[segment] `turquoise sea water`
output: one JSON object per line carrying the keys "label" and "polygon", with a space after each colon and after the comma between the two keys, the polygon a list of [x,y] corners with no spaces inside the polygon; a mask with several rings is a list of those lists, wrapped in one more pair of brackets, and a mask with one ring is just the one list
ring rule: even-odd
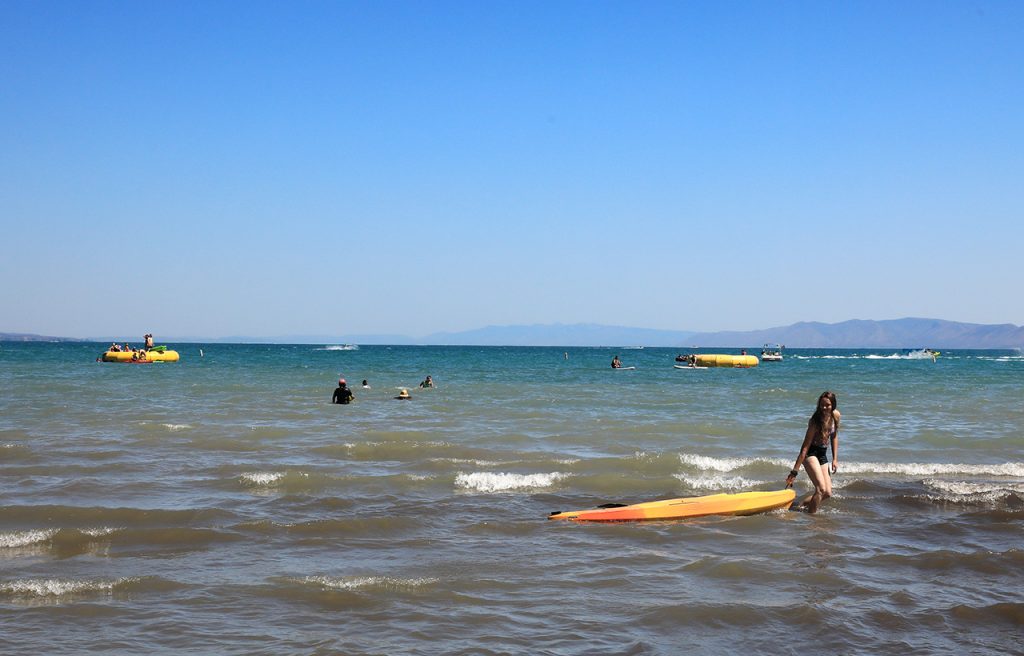
{"label": "turquoise sea water", "polygon": [[[1014,351],[950,351],[933,362],[898,350],[787,351],[785,361],[746,370],[674,370],[675,350],[653,348],[339,347],[335,345],[173,345],[183,358],[176,364],[130,365],[95,363],[102,344],[0,343],[0,653],[66,652],[269,654],[564,654],[793,653],[815,634],[834,653],[1016,653],[1024,621],[1024,405],[1024,355]],[[791,512],[641,524],[590,525],[546,521],[549,511],[726,491],[778,489],[792,464],[817,397],[825,388],[835,390],[843,416],[836,495],[817,516]],[[349,407],[329,404],[338,375],[345,376],[358,397]],[[614,354],[636,370],[611,371]],[[402,386],[411,389],[412,401],[392,400]],[[415,389],[428,373],[439,387]]]}

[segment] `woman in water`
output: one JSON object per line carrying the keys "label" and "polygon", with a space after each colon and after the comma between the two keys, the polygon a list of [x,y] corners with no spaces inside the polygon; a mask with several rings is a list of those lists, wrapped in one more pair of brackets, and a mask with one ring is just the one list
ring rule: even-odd
{"label": "woman in water", "polygon": [[[822,502],[832,496],[832,483],[830,473],[834,474],[837,470],[838,461],[837,450],[839,429],[841,416],[837,408],[836,395],[830,391],[824,391],[818,398],[816,410],[809,420],[802,446],[793,468],[786,480],[786,488],[792,486],[802,464],[815,488],[814,495],[804,504],[809,513],[815,513]],[[828,462],[827,451],[830,442],[833,458],[830,472],[827,466]]]}

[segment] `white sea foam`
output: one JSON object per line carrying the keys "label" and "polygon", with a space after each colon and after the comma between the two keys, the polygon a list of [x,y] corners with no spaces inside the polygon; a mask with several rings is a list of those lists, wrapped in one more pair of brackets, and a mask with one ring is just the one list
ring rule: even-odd
{"label": "white sea foam", "polygon": [[401,578],[382,576],[348,577],[344,578],[321,576],[306,576],[300,582],[321,586],[326,588],[344,590],[371,589],[404,590],[417,588],[437,583],[440,579],[427,577],[419,578]]}
{"label": "white sea foam", "polygon": [[[969,476],[999,476],[1024,478],[1024,462],[1011,462],[996,464],[930,463],[893,463],[863,462],[840,460],[839,474],[891,474],[915,477],[964,475]],[[748,458],[718,458],[684,453],[679,455],[680,462],[684,465],[697,468],[702,471],[731,472],[756,464],[763,464],[773,466],[790,467],[793,460],[777,458],[752,459]]]}
{"label": "white sea foam", "polygon": [[109,592],[120,585],[138,580],[132,577],[126,577],[113,580],[106,579],[92,580],[50,579],[28,579],[0,582],[0,593],[29,596],[50,597],[96,592]]}
{"label": "white sea foam", "polygon": [[488,493],[527,489],[548,488],[569,475],[561,472],[526,474],[479,472],[466,474],[462,473],[458,474],[455,481],[456,486],[476,491]]}
{"label": "white sea foam", "polygon": [[1024,482],[985,482],[949,481],[934,479],[927,479],[922,482],[926,487],[941,493],[961,497],[973,496],[988,497],[1004,497],[1011,493],[1018,494],[1024,494]]}
{"label": "white sea foam", "polygon": [[177,424],[163,423],[162,426],[173,432],[192,428],[192,426],[187,424]]}
{"label": "white sea foam", "polygon": [[328,345],[321,348],[318,348],[314,350],[333,351],[352,351],[359,350],[359,345],[345,345]]}
{"label": "white sea foam", "polygon": [[95,528],[87,528],[81,529],[81,532],[91,537],[102,537],[113,533],[122,530],[122,527],[99,527]]}
{"label": "white sea foam", "polygon": [[0,533],[0,548],[18,548],[41,543],[48,542],[59,531],[56,529],[41,529],[37,530],[20,531],[5,533]]}
{"label": "white sea foam", "polygon": [[285,472],[247,472],[240,475],[240,480],[244,483],[257,486],[267,486],[276,484],[285,476]]}
{"label": "white sea foam", "polygon": [[765,462],[773,465],[783,462],[774,460],[742,458],[718,458],[693,454],[681,453],[679,457],[680,462],[685,465],[695,467],[701,470],[708,470],[722,472],[730,472],[743,467],[751,465],[758,462]]}
{"label": "white sea foam", "polygon": [[878,354],[868,354],[862,355],[858,354],[840,355],[793,355],[787,356],[792,359],[801,360],[899,360],[931,360],[931,354],[923,351],[916,351],[908,353],[894,353],[886,355]]}
{"label": "white sea foam", "polygon": [[839,473],[895,474],[916,477],[947,475],[992,476],[1024,477],[1024,463],[1018,462],[1010,462],[999,464],[907,463],[881,463],[840,461]]}
{"label": "white sea foam", "polygon": [[674,477],[690,487],[701,490],[720,491],[727,491],[746,490],[754,486],[759,485],[764,483],[764,481],[753,480],[745,478],[741,476],[725,476],[717,475],[692,477],[677,473]]}

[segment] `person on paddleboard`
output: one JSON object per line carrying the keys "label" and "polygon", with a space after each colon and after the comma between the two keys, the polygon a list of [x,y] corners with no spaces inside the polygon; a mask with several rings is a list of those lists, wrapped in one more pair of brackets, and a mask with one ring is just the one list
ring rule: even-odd
{"label": "person on paddleboard", "polygon": [[[814,494],[805,504],[806,509],[810,514],[816,512],[823,501],[831,497],[832,493],[831,474],[836,473],[838,465],[837,446],[841,416],[837,408],[836,395],[830,391],[825,391],[819,396],[816,409],[810,419],[801,448],[793,468],[786,479],[786,488],[792,486],[802,464],[815,488]],[[833,460],[829,469],[827,453],[829,444],[831,444]]]}
{"label": "person on paddleboard", "polygon": [[338,386],[334,391],[332,399],[332,404],[349,404],[355,397],[351,390],[347,386],[347,381],[342,377],[338,382]]}
{"label": "person on paddleboard", "polygon": [[618,355],[615,355],[611,363],[611,367],[614,369],[622,368],[622,364],[620,360]]}

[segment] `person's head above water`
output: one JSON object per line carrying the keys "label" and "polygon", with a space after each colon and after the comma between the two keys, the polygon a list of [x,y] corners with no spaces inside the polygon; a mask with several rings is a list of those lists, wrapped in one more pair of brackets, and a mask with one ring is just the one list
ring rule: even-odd
{"label": "person's head above water", "polygon": [[338,381],[339,386],[344,386],[346,385],[346,381],[344,378],[340,378]]}
{"label": "person's head above water", "polygon": [[411,397],[407,389],[403,388],[395,398],[404,400],[406,399],[410,399]]}

